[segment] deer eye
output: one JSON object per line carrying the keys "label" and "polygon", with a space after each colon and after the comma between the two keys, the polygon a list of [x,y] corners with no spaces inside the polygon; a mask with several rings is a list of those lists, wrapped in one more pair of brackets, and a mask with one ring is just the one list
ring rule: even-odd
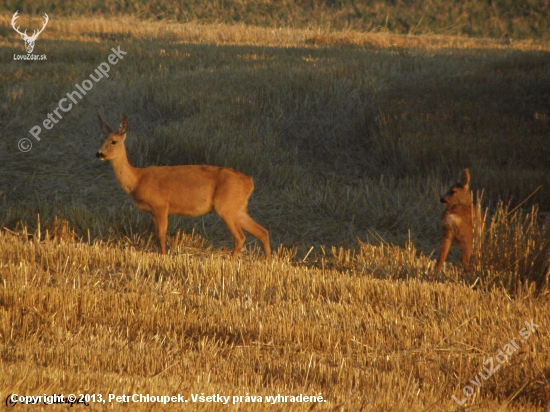
{"label": "deer eye", "polygon": [[114,145],[118,142],[114,140],[110,143],[113,145]]}

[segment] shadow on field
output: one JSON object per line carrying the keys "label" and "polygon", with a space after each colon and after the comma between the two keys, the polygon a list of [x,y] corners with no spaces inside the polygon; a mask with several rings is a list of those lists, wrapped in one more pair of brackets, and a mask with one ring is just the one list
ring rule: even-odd
{"label": "shadow on field", "polygon": [[[369,240],[368,233],[375,232],[386,241],[402,244],[411,239],[421,251],[431,253],[438,242],[439,196],[462,168],[469,167],[475,177],[472,190],[483,191],[484,205],[493,210],[501,199],[514,208],[540,185],[547,189],[550,179],[549,167],[550,63],[547,52],[503,50],[431,50],[345,46],[307,47],[279,47],[187,44],[175,38],[136,39],[128,33],[121,37],[101,35],[101,43],[92,40],[98,36],[84,34],[82,41],[43,40],[37,46],[48,54],[48,62],[21,62],[9,61],[20,45],[1,49],[3,86],[4,101],[0,124],[5,133],[0,154],[0,222],[18,218],[33,223],[38,213],[45,222],[57,215],[67,220],[80,235],[101,238],[148,233],[151,229],[150,218],[136,211],[117,184],[110,167],[93,158],[100,144],[97,112],[114,124],[123,112],[130,117],[129,160],[136,166],[190,164],[210,164],[232,167],[254,177],[256,188],[249,207],[252,217],[270,230],[273,245],[297,246],[305,253],[311,245],[355,246],[356,238]],[[109,54],[112,47],[119,47],[129,54],[110,69],[109,78],[102,78],[50,131],[43,128],[40,143],[29,135],[30,128],[41,123],[67,93],[73,92]],[[172,218],[168,232],[192,229],[219,245],[230,246],[230,238],[217,218],[191,219]],[[550,193],[545,188],[522,205],[527,209],[536,203],[542,216],[550,210]],[[30,138],[34,148],[26,154],[18,151],[16,145],[22,137]]]}

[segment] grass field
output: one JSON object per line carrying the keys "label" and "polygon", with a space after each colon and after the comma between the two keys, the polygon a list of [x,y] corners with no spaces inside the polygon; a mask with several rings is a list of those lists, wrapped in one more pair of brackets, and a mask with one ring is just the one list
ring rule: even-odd
{"label": "grass field", "polygon": [[[513,40],[435,35],[418,36],[345,30],[302,29],[140,20],[134,17],[62,17],[52,20],[36,42],[34,54],[47,54],[47,61],[14,61],[13,55],[24,54],[23,42],[10,28],[11,12],[0,16],[0,131],[0,315],[0,394],[40,395],[58,393],[184,395],[187,409],[368,410],[456,410],[466,396],[465,409],[542,411],[550,407],[548,265],[550,196],[549,183],[550,47],[541,39]],[[269,230],[277,257],[271,265],[264,262],[257,244],[250,239],[242,260],[233,263],[227,258],[233,241],[216,215],[197,219],[171,218],[168,256],[157,256],[150,217],[136,210],[118,186],[110,167],[93,156],[100,146],[98,112],[115,127],[123,113],[129,116],[128,153],[135,166],[209,163],[234,168],[254,177],[256,189],[250,201],[250,215]],[[470,167],[479,213],[485,217],[476,230],[475,286],[465,284],[455,250],[442,275],[433,274],[438,237],[439,198],[465,167]],[[37,141],[28,132],[57,107],[59,100],[75,90],[118,47],[128,53],[73,108]],[[213,405],[193,402],[192,394],[232,396],[323,395],[323,404],[300,403]],[[499,370],[486,380],[477,374],[514,338],[519,343]],[[180,410],[180,404],[142,404],[126,405],[139,410]],[[33,148],[24,154],[17,148],[21,138],[28,138]],[[94,403],[93,410],[117,409],[120,403]],[[528,321],[538,325],[526,339],[520,332]]]}
{"label": "grass field", "polygon": [[456,1],[434,0],[286,0],[188,0],[184,2],[173,0],[159,0],[152,2],[145,0],[69,0],[61,2],[53,0],[0,0],[0,9],[12,11],[19,10],[26,14],[37,14],[45,12],[59,16],[89,16],[106,15],[114,17],[128,16],[167,21],[242,24],[266,27],[282,27],[330,30],[353,30],[367,32],[387,32],[401,34],[424,34],[465,35],[479,37],[522,39],[549,39],[550,8],[547,0],[493,0],[489,1],[471,0]]}

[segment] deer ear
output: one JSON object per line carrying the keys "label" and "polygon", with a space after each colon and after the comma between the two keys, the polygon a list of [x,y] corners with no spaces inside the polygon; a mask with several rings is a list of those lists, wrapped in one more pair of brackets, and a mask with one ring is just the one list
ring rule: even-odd
{"label": "deer ear", "polygon": [[118,126],[117,134],[123,135],[127,132],[128,128],[128,119],[126,115],[123,115],[123,116]]}
{"label": "deer ear", "polygon": [[465,187],[469,187],[470,177],[469,169],[465,168],[462,174],[461,180],[461,184]]}
{"label": "deer ear", "polygon": [[101,131],[103,134],[108,136],[108,135],[112,133],[112,129],[111,128],[105,120],[98,114],[99,123]]}

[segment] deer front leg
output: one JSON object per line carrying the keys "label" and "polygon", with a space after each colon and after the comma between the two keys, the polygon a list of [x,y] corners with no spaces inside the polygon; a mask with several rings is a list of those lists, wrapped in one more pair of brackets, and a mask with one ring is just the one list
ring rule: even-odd
{"label": "deer front leg", "polygon": [[166,234],[168,223],[168,215],[166,211],[157,211],[153,214],[153,218],[156,230],[156,233],[159,244],[160,254],[166,254]]}
{"label": "deer front leg", "polygon": [[453,236],[451,232],[449,231],[444,231],[443,237],[440,244],[440,253],[436,268],[436,272],[441,272],[444,263],[446,259],[452,244]]}

